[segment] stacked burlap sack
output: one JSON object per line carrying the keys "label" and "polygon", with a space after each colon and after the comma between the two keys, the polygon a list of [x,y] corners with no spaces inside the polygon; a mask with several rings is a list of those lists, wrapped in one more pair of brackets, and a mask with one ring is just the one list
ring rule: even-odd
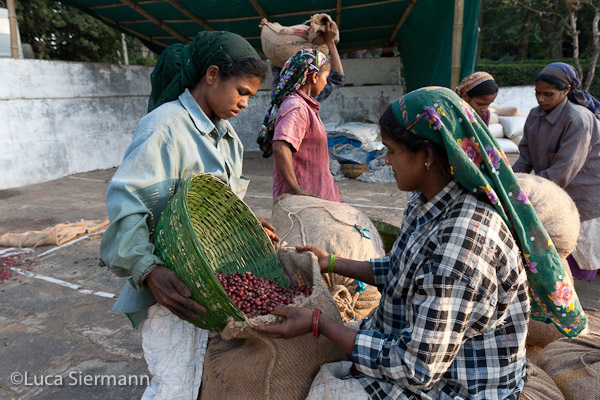
{"label": "stacked burlap sack", "polygon": [[[588,327],[576,338],[570,341],[552,325],[531,319],[529,323],[527,341],[528,350],[527,375],[524,389],[520,398],[528,400],[556,400],[564,399],[575,400],[600,399],[600,388],[598,384],[600,377],[600,339],[600,318],[596,309],[585,309],[588,316]],[[576,205],[567,193],[556,184],[544,178],[529,174],[517,173],[516,175],[523,190],[529,199],[543,225],[551,238],[564,265],[566,274],[573,280],[566,258],[575,248],[578,239],[580,222]]]}
{"label": "stacked burlap sack", "polygon": [[[282,68],[287,59],[302,49],[316,49],[328,56],[329,51],[322,34],[326,31],[327,22],[333,22],[330,16],[326,14],[314,14],[311,19],[303,24],[291,26],[283,26],[278,23],[267,22],[263,27],[261,33],[261,42],[263,51],[265,55],[273,65]],[[339,32],[334,40],[339,43]]]}
{"label": "stacked burlap sack", "polygon": [[[382,242],[376,228],[367,216],[355,208],[346,204],[329,201],[310,196],[282,195],[274,202],[271,221],[282,241],[289,246],[314,245],[340,257],[363,261],[385,256]],[[370,315],[379,303],[381,295],[375,286],[364,285],[364,290],[352,279],[334,273],[322,274],[323,282],[329,290],[335,301],[344,322],[362,319]]]}
{"label": "stacked burlap sack", "polygon": [[563,400],[564,396],[551,377],[543,370],[538,366],[528,360],[526,364],[526,371],[525,385],[518,400]]}
{"label": "stacked burlap sack", "polygon": [[589,333],[588,335],[582,336],[569,340],[565,338],[553,342],[546,346],[537,359],[537,363],[552,379],[567,400],[600,400],[600,333]]}
{"label": "stacked burlap sack", "polygon": [[[243,321],[230,321],[221,334],[209,342],[205,357],[200,398],[204,400],[221,399],[235,400],[258,399],[305,399],[313,381],[322,364],[346,359],[346,353],[323,336],[317,339],[311,333],[291,339],[271,339],[251,328],[256,326],[272,324],[278,321],[279,316],[265,315]],[[291,283],[297,285],[306,285],[312,287],[312,294],[308,297],[296,297],[291,305],[320,309],[323,315],[336,322],[342,324],[336,305],[322,282],[319,266],[316,257],[311,253],[297,253],[295,249],[283,248],[277,253]]]}

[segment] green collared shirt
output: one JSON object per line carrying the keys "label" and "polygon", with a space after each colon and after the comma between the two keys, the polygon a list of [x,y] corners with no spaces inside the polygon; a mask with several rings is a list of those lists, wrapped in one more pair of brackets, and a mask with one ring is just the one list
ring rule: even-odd
{"label": "green collared shirt", "polygon": [[225,120],[210,121],[187,89],[177,100],[164,104],[142,118],[125,153],[122,163],[111,180],[107,193],[106,202],[110,224],[103,237],[100,249],[100,264],[108,266],[117,276],[131,276],[112,310],[127,313],[136,327],[145,317],[147,308],[156,302],[150,291],[139,283],[144,271],[154,264],[164,264],[155,254],[151,236],[161,214],[170,199],[184,181],[196,172],[210,173],[229,185],[236,194],[243,199],[249,182],[242,174],[243,145],[229,122]]}

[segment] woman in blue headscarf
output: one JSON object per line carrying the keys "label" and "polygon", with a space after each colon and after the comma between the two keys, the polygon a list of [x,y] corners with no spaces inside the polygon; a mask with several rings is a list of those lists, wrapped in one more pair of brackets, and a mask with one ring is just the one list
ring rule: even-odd
{"label": "woman in blue headscarf", "polygon": [[536,96],[539,106],[531,110],[524,127],[524,136],[519,146],[520,156],[512,169],[516,172],[529,172],[533,170],[536,174],[553,181],[566,190],[576,203],[581,219],[580,237],[576,249],[568,259],[574,276],[584,279],[593,279],[600,265],[600,243],[597,239],[600,235],[600,152],[600,102],[581,88],[581,82],[575,69],[568,64],[556,62],[546,66],[536,78]]}

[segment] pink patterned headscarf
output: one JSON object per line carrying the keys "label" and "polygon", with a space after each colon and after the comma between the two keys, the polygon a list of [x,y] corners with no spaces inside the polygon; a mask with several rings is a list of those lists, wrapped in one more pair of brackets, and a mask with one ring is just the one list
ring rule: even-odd
{"label": "pink patterned headscarf", "polygon": [[464,78],[459,85],[456,87],[455,92],[461,97],[466,93],[480,84],[486,81],[490,80],[494,80],[493,76],[486,72],[482,71],[478,71]]}

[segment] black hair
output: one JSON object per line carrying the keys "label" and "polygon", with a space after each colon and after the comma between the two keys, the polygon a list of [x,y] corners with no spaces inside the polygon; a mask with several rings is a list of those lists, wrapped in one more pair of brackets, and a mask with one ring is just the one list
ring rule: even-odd
{"label": "black hair", "polygon": [[481,83],[474,87],[470,90],[466,92],[469,98],[471,98],[483,96],[490,95],[498,93],[498,86],[494,79],[490,80],[487,80]]}
{"label": "black hair", "polygon": [[331,69],[331,64],[329,60],[327,60],[323,65],[319,71],[313,71],[308,74],[308,75],[317,74],[319,77],[325,70],[325,66],[329,65],[329,69]]}
{"label": "black hair", "polygon": [[379,124],[382,138],[388,139],[398,144],[411,153],[415,153],[426,147],[431,150],[434,160],[440,162],[440,170],[444,178],[452,179],[448,158],[445,150],[442,145],[438,144],[414,134],[402,127],[393,112],[391,104],[382,115],[379,120]]}
{"label": "black hair", "polygon": [[329,66],[330,71],[331,69],[331,63],[328,59],[323,65],[319,71],[318,74],[320,75],[326,68],[324,67]]}
{"label": "black hair", "polygon": [[228,80],[232,77],[258,77],[262,82],[266,78],[267,72],[267,66],[265,62],[258,59],[251,58],[244,60],[228,64],[230,65],[219,66],[219,77],[224,80]]}

